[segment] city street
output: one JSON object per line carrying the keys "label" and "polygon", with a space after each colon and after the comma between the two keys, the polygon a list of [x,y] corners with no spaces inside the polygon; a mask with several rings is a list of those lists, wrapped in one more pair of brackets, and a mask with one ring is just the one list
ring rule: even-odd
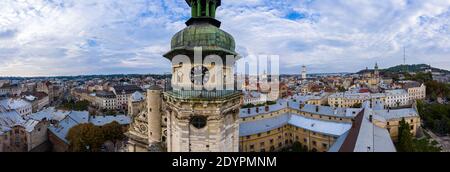
{"label": "city street", "polygon": [[438,146],[441,146],[442,150],[442,152],[450,152],[450,137],[446,136],[444,137],[440,137],[435,134],[432,132],[428,130],[424,129],[424,131],[430,135],[432,139],[433,140],[437,141],[439,143]]}

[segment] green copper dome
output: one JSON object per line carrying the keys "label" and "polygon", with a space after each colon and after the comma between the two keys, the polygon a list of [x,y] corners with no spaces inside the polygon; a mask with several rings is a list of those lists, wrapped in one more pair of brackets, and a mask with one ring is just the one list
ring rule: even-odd
{"label": "green copper dome", "polygon": [[227,55],[238,55],[235,51],[235,40],[230,34],[220,29],[221,22],[215,19],[216,10],[221,4],[221,0],[185,0],[191,8],[192,16],[186,23],[187,27],[174,35],[171,41],[171,50],[163,56],[170,59],[179,54],[187,55],[192,57],[194,48],[201,47],[203,55],[205,56],[213,54],[223,57]]}
{"label": "green copper dome", "polygon": [[234,39],[231,35],[215,26],[211,24],[207,23],[203,23],[201,24],[197,24],[191,25],[187,27],[173,36],[171,43],[171,51],[167,55],[172,54],[170,53],[178,50],[182,50],[193,51],[195,47],[202,47],[204,52],[221,51],[222,53],[236,55],[235,48],[235,43]]}

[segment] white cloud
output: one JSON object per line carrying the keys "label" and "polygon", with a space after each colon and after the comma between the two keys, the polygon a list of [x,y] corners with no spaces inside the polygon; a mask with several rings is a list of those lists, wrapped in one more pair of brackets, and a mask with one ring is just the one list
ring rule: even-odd
{"label": "white cloud", "polygon": [[[283,73],[299,73],[301,65],[305,64],[314,72],[355,71],[372,65],[377,61],[383,68],[402,63],[402,46],[408,47],[408,63],[426,63],[442,68],[449,69],[450,34],[450,1],[434,0],[384,0],[374,1],[352,0],[281,0],[277,1],[267,0],[231,0],[222,2],[222,6],[218,12],[218,17],[222,22],[222,28],[233,35],[242,54],[274,54],[280,56]],[[29,76],[42,75],[67,75],[121,73],[158,73],[170,71],[169,62],[161,56],[170,49],[170,37],[184,27],[184,22],[189,16],[189,10],[184,0],[61,0],[2,0],[0,4],[0,67],[0,76],[19,75]]]}

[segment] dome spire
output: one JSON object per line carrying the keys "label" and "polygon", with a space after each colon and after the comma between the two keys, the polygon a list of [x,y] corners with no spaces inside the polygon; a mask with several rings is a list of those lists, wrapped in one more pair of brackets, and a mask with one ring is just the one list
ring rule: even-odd
{"label": "dome spire", "polygon": [[194,23],[205,22],[212,24],[215,26],[220,27],[220,21],[219,21],[215,19],[216,15],[216,10],[221,4],[221,0],[186,0],[187,4],[191,7],[191,19],[189,19],[186,23],[188,26],[194,24]]}
{"label": "dome spire", "polygon": [[186,0],[186,1],[191,8],[191,14],[193,18],[206,17],[215,18],[216,10],[221,4],[221,0]]}

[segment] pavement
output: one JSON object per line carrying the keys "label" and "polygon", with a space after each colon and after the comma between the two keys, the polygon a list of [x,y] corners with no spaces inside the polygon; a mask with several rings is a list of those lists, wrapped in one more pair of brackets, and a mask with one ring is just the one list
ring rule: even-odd
{"label": "pavement", "polygon": [[438,136],[432,132],[428,130],[423,130],[426,132],[430,135],[432,139],[438,142],[438,146],[441,146],[442,150],[442,152],[450,152],[450,137],[446,136],[442,137]]}

